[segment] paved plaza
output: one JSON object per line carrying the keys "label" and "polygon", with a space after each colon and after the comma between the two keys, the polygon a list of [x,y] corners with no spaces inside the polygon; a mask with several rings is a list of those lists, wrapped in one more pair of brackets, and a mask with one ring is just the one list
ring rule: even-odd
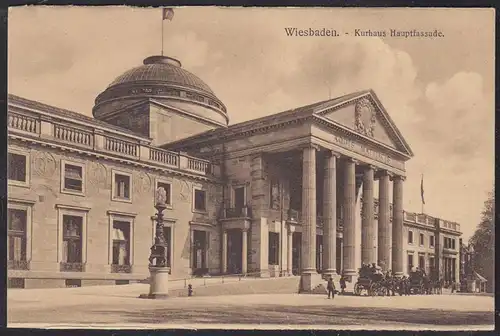
{"label": "paved plaza", "polygon": [[147,292],[148,285],[138,285],[59,289],[8,290],[8,327],[54,327],[145,328],[292,328],[385,329],[443,329],[450,330],[493,329],[494,321],[494,298],[489,296],[455,295],[439,295],[400,297],[370,297],[336,296],[334,300],[328,300],[324,295],[270,294],[238,295],[172,298],[165,300],[148,300],[136,298],[139,294]]}

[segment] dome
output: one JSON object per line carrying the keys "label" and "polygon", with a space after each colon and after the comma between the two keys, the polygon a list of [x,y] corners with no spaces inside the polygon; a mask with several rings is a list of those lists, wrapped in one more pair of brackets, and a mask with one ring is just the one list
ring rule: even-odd
{"label": "dome", "polygon": [[199,78],[181,67],[181,63],[177,60],[166,56],[152,56],[145,59],[142,65],[127,71],[115,79],[107,88],[117,85],[129,83],[146,82],[162,82],[189,87],[215,95],[211,88]]}
{"label": "dome", "polygon": [[117,111],[147,99],[153,99],[161,103],[165,103],[171,107],[183,111],[187,114],[196,116],[219,125],[227,125],[229,121],[225,106],[216,96],[210,87],[197,76],[182,68],[181,62],[173,58],[165,56],[151,56],[144,59],[143,64],[128,70],[118,77],[101,93],[97,96],[93,110],[93,117],[104,120]]}

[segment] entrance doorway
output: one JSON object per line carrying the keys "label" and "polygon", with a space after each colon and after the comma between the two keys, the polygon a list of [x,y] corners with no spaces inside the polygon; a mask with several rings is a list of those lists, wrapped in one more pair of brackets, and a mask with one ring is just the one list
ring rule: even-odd
{"label": "entrance doorway", "polygon": [[227,258],[228,262],[227,269],[229,274],[241,274],[242,270],[242,241],[243,235],[241,230],[228,230],[227,235],[228,242],[227,243],[227,254],[228,252]]}
{"label": "entrance doorway", "polygon": [[298,275],[300,274],[301,266],[301,244],[302,236],[300,232],[294,232],[292,236],[292,274],[294,275]]}
{"label": "entrance doorway", "polygon": [[207,254],[208,240],[206,231],[194,230],[193,233],[193,238],[192,261],[192,272],[194,276],[201,276],[208,273],[207,260]]}
{"label": "entrance doorway", "polygon": [[336,241],[336,268],[337,274],[341,275],[343,271],[342,266],[342,238],[338,238],[337,236]]}
{"label": "entrance doorway", "polygon": [[172,250],[172,228],[170,227],[164,226],[163,230],[164,234],[165,241],[167,246],[166,247],[166,266],[170,268],[170,274],[172,270],[172,254],[171,256]]}
{"label": "entrance doorway", "polygon": [[320,273],[322,272],[323,260],[323,236],[321,235],[316,235],[316,268],[318,273]]}

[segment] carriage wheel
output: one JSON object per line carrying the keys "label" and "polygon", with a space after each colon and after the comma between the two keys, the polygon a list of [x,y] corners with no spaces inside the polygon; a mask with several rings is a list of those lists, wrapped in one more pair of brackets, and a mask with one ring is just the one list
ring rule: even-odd
{"label": "carriage wheel", "polygon": [[377,295],[377,289],[375,283],[372,283],[369,288],[368,293],[368,295],[372,296],[372,297]]}
{"label": "carriage wheel", "polygon": [[358,283],[356,283],[354,289],[354,294],[358,296],[361,295],[361,289]]}

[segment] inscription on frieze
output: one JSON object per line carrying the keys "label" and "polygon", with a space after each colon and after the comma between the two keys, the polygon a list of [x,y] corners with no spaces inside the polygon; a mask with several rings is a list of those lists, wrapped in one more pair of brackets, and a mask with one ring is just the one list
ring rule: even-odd
{"label": "inscription on frieze", "polygon": [[334,142],[338,145],[353,152],[357,153],[374,160],[388,165],[400,169],[404,169],[404,166],[402,162],[393,159],[387,155],[374,150],[364,145],[353,140],[336,135],[334,138]]}

